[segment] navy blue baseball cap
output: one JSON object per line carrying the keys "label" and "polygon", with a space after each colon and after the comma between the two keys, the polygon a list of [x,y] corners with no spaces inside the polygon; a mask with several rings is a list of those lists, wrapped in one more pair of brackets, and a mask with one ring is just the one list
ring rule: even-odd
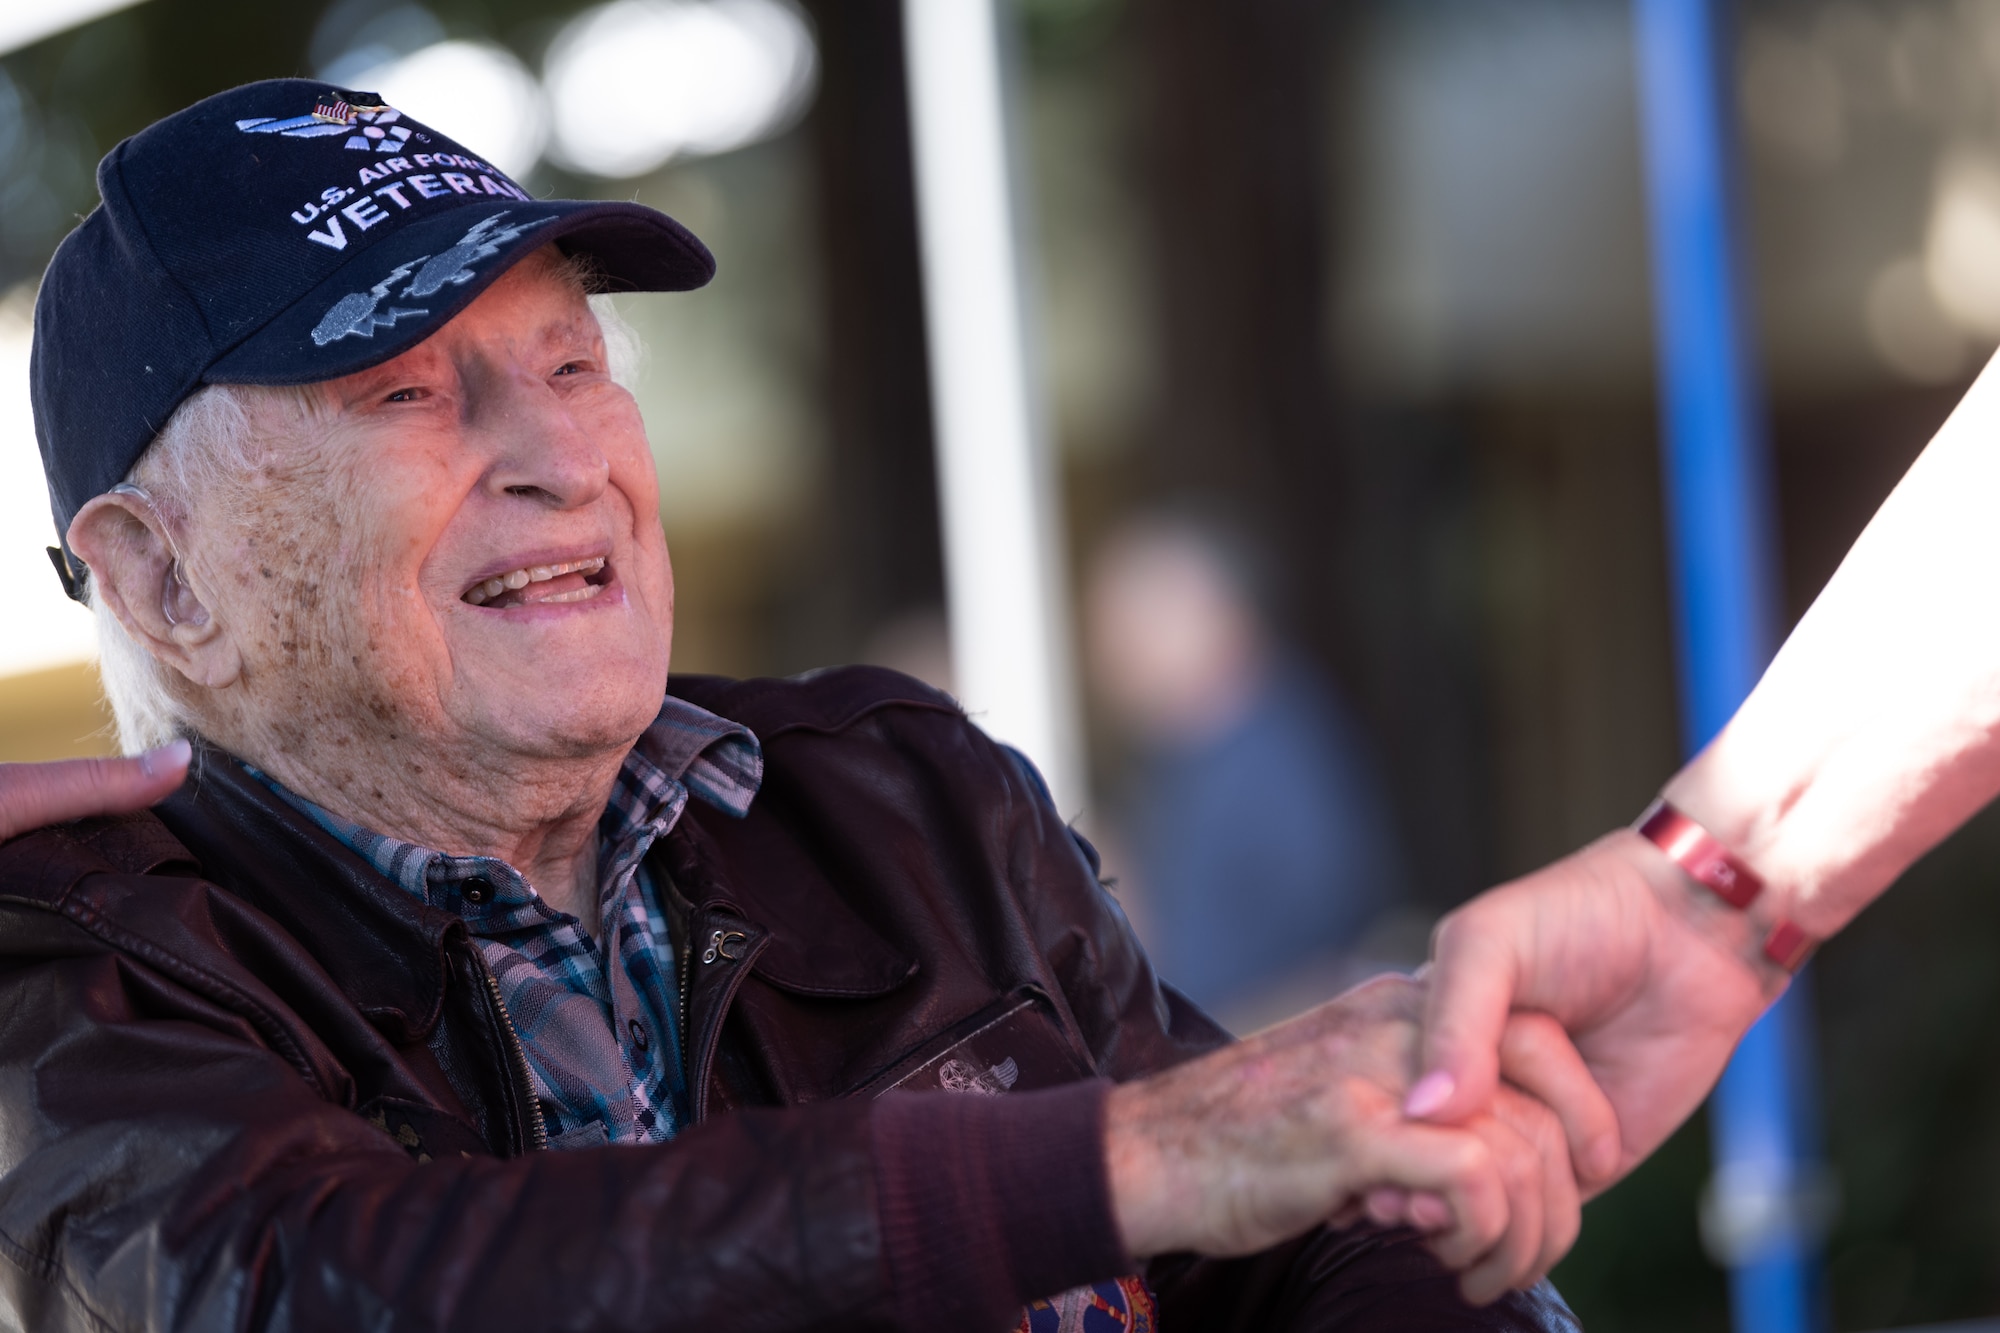
{"label": "navy blue baseball cap", "polygon": [[[714,259],[698,239],[667,215],[635,203],[535,199],[484,158],[364,92],[296,78],[238,86],[161,120],[115,147],[98,166],[100,205],[60,244],[43,278],[35,309],[30,398],[59,536],[84,504],[120,483],[180,403],[208,383],[297,385],[337,378],[385,361],[430,336],[524,255],[553,242],[567,254],[584,255],[609,290],[672,291],[701,287],[714,275]],[[80,599],[84,570],[65,549],[51,552],[67,590]]]}

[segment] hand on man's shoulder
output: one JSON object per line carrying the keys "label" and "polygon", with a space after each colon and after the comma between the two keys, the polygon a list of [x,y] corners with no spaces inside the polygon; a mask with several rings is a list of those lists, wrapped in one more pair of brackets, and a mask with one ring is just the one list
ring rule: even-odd
{"label": "hand on man's shoulder", "polygon": [[184,738],[132,757],[87,758],[41,763],[0,764],[0,841],[49,824],[93,816],[128,813],[149,807],[174,792],[185,778],[191,751]]}

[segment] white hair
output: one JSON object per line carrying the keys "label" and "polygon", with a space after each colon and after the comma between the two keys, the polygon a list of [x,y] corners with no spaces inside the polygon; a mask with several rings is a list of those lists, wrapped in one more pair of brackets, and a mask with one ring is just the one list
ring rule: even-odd
{"label": "white hair", "polygon": [[629,390],[635,390],[640,366],[644,355],[644,344],[638,332],[619,312],[608,294],[599,293],[588,296],[590,308],[597,319],[606,344],[607,368],[613,381]]}
{"label": "white hair", "polygon": [[[178,527],[192,513],[194,497],[222,491],[255,467],[259,442],[251,427],[255,406],[262,401],[289,399],[296,408],[306,408],[309,394],[297,388],[210,384],[182,402],[124,479],[149,495],[164,522]],[[126,754],[135,754],[195,731],[186,700],[178,693],[174,673],[131,636],[102,598],[96,578],[86,585],[99,643],[101,686],[114,717],[120,747]],[[640,337],[604,294],[587,297],[605,340],[609,374],[621,386],[632,388],[643,352]],[[586,265],[572,258],[557,271],[587,292],[592,280]]]}

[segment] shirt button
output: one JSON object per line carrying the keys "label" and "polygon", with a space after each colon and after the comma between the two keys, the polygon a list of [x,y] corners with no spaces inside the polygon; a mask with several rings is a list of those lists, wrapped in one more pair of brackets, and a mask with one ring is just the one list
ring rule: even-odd
{"label": "shirt button", "polygon": [[476,905],[486,903],[491,895],[491,886],[489,881],[483,878],[474,878],[464,882],[463,895],[467,901]]}
{"label": "shirt button", "polygon": [[634,1044],[640,1052],[648,1051],[650,1044],[650,1036],[640,1021],[635,1018],[628,1020],[628,1029]]}

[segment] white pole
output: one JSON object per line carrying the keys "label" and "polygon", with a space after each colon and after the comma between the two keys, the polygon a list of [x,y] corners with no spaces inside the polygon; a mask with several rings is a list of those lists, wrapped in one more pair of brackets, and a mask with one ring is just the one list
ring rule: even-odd
{"label": "white pole", "polygon": [[956,687],[968,712],[994,736],[1025,751],[1044,771],[1063,813],[1074,816],[1084,795],[1069,647],[1062,538],[1055,505],[1056,489],[1029,353],[1007,127],[1004,65],[994,0],[904,0],[903,11],[951,640]]}

